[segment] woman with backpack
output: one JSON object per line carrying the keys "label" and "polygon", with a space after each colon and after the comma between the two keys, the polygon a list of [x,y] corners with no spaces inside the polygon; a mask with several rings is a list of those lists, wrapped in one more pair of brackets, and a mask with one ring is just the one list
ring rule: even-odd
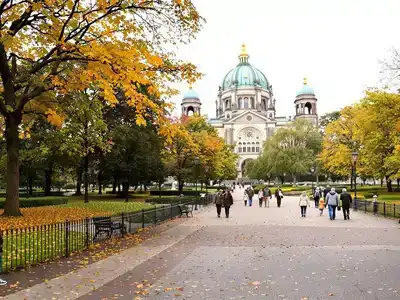
{"label": "woman with backpack", "polygon": [[319,201],[321,197],[321,193],[319,187],[316,187],[316,190],[315,188],[313,197],[315,204],[315,208],[318,208],[319,206]]}

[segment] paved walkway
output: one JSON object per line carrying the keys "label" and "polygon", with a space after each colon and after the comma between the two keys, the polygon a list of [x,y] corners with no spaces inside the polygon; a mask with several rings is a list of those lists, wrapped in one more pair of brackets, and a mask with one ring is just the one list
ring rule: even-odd
{"label": "paved walkway", "polygon": [[351,213],[351,220],[345,222],[340,211],[336,221],[330,221],[326,211],[322,218],[312,204],[308,209],[306,218],[300,218],[300,210],[297,205],[298,197],[285,197],[281,208],[276,208],[276,201],[272,200],[270,208],[259,208],[255,200],[252,207],[244,207],[242,199],[243,189],[234,192],[235,203],[231,210],[231,218],[216,218],[215,208],[211,207],[143,244],[98,262],[78,271],[39,284],[29,289],[4,297],[4,299],[78,299],[82,300],[97,299],[278,299],[400,299],[400,225],[395,221],[376,217],[359,212]]}

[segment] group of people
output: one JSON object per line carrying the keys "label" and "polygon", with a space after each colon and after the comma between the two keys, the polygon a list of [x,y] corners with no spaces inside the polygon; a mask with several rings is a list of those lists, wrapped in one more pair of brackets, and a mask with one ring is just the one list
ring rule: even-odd
{"label": "group of people", "polygon": [[219,219],[220,217],[222,208],[223,206],[225,210],[225,214],[226,218],[230,218],[229,217],[230,206],[233,205],[233,197],[229,188],[226,189],[221,191],[218,191],[216,195],[215,196],[215,203],[217,210],[217,215]]}
{"label": "group of people", "polygon": [[[272,198],[272,193],[269,187],[264,187],[266,188],[258,190],[259,207],[262,207],[263,202],[264,203],[264,207],[269,207],[270,203],[270,201]],[[246,207],[248,202],[250,207],[252,204],[253,198],[255,194],[254,189],[251,187],[253,186],[249,186],[245,189],[243,198],[244,202],[244,204]],[[277,206],[280,207],[283,196],[282,188],[278,187],[275,192],[275,197],[277,200]]]}
{"label": "group of people", "polygon": [[[315,208],[319,208],[321,217],[325,208],[328,207],[329,216],[330,220],[336,220],[336,210],[343,210],[344,221],[350,219],[349,211],[350,213],[350,207],[352,202],[352,198],[350,192],[349,194],[344,187],[339,195],[332,186],[330,189],[329,186],[323,190],[318,186],[313,192],[313,199],[315,204]],[[306,217],[306,213],[307,207],[310,207],[310,202],[306,192],[304,191],[301,195],[299,201],[299,205],[301,209],[301,217]]]}

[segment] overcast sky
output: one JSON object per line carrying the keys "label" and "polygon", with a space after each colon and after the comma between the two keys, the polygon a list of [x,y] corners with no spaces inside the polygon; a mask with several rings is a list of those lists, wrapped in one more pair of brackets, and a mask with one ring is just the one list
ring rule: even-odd
{"label": "overcast sky", "polygon": [[[309,85],[314,88],[318,101],[319,114],[337,110],[360,99],[365,88],[379,85],[381,67],[379,61],[388,57],[391,48],[400,46],[399,23],[400,1],[396,0],[250,0],[244,1],[234,0],[193,0],[199,11],[208,21],[194,42],[179,49],[178,57],[193,62],[205,76],[192,87],[199,93],[203,104],[202,113],[215,118],[215,102],[219,85],[228,71],[237,65],[241,44],[245,42],[250,58],[250,63],[262,71],[272,85],[277,105],[277,116],[288,116],[294,114],[293,102],[297,91],[302,85],[303,77],[308,77]],[[181,95],[172,99],[177,106],[176,111],[180,111]],[[178,86],[182,94],[187,91],[188,86],[184,84]]]}

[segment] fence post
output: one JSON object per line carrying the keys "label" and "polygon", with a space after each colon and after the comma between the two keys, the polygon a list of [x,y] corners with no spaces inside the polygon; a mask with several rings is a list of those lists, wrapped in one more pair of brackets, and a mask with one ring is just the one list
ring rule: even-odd
{"label": "fence post", "polygon": [[386,202],[384,202],[384,215],[386,218]]}
{"label": "fence post", "polygon": [[125,223],[124,216],[124,212],[122,212],[121,215],[122,220],[122,224],[121,235],[124,236],[125,232]]}
{"label": "fence post", "polygon": [[367,213],[367,200],[364,200],[364,203],[365,213]]}
{"label": "fence post", "polygon": [[90,241],[89,240],[89,218],[86,218],[85,221],[86,238],[86,247],[89,248]]}
{"label": "fence post", "polygon": [[357,200],[358,202],[357,198],[354,198],[353,210],[356,211],[357,211]]}
{"label": "fence post", "polygon": [[173,211],[172,205],[173,206],[171,202],[170,204],[170,219],[172,219]]}
{"label": "fence post", "polygon": [[143,230],[145,226],[145,222],[144,224],[145,221],[144,216],[144,209],[142,209],[142,228]]}
{"label": "fence post", "polygon": [[393,203],[393,217],[396,218],[396,205],[397,204]]}
{"label": "fence post", "polygon": [[157,207],[155,204],[154,211],[154,224],[157,224]]}
{"label": "fence post", "polygon": [[65,257],[69,257],[69,237],[70,221],[68,220],[66,220],[65,227]]}

